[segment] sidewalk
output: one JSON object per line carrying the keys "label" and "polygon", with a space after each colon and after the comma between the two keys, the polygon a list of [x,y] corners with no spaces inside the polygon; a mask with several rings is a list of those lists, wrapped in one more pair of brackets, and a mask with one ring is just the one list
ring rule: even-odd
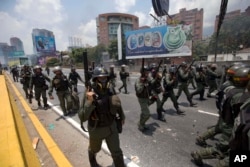
{"label": "sidewalk", "polygon": [[[18,82],[19,83],[14,83],[15,86],[19,91],[22,95],[22,97],[17,96],[14,92],[9,83],[7,85],[10,89],[12,94],[16,100],[16,103],[22,116],[24,122],[29,134],[30,138],[30,144],[35,137],[39,137],[39,141],[37,145],[36,151],[42,166],[47,167],[57,167],[58,165],[51,155],[47,148],[43,137],[39,135],[38,131],[30,119],[28,114],[34,114],[49,134],[52,137],[71,164],[76,167],[80,166],[87,167],[89,166],[87,151],[88,149],[88,139],[83,136],[79,131],[74,128],[66,121],[64,117],[60,116],[51,109],[45,110],[39,110],[36,103],[34,99],[33,102],[30,106],[33,112],[29,113],[24,109],[23,105],[19,99],[25,97],[22,89],[22,85]],[[100,165],[104,167],[112,167],[112,158],[101,150],[97,155],[97,160]],[[6,75],[9,77],[10,79],[10,75]]]}

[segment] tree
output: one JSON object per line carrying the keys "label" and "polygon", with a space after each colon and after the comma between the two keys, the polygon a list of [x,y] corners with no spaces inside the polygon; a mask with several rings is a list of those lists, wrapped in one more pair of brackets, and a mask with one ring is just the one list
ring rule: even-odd
{"label": "tree", "polygon": [[111,56],[111,58],[116,59],[118,59],[118,47],[117,40],[112,40],[109,45],[108,50],[108,51]]}

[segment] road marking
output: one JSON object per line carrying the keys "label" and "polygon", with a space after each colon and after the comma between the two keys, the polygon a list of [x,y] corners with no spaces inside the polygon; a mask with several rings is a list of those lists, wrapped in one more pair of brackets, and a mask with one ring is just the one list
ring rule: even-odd
{"label": "road marking", "polygon": [[42,138],[45,145],[50,153],[52,157],[55,161],[58,167],[59,166],[64,166],[71,167],[72,165],[69,161],[65,155],[54,140],[48,132],[47,130],[42,124],[38,118],[34,113],[29,105],[24,98],[21,93],[18,89],[14,84],[10,78],[10,76],[8,76],[8,79],[10,83],[11,81],[11,85],[15,93],[19,99],[23,106],[26,113],[29,117],[33,124],[40,136]]}
{"label": "road marking", "polygon": [[214,116],[219,117],[219,115],[214,113],[206,112],[207,111],[198,110],[198,112],[210,115]]}

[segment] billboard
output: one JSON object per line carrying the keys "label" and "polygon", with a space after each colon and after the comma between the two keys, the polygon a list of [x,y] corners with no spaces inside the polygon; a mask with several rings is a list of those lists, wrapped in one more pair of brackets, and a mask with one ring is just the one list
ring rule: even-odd
{"label": "billboard", "polygon": [[25,55],[24,51],[11,51],[9,55],[9,57],[24,57]]}
{"label": "billboard", "polygon": [[163,26],[152,28],[126,32],[125,34],[126,40],[126,59],[140,58],[165,57],[186,56],[190,56],[192,53],[192,42],[191,37],[192,29],[192,25],[179,25],[175,26]]}
{"label": "billboard", "polygon": [[35,45],[37,52],[55,52],[56,50],[55,41],[54,37],[49,37],[39,36],[35,36]]}

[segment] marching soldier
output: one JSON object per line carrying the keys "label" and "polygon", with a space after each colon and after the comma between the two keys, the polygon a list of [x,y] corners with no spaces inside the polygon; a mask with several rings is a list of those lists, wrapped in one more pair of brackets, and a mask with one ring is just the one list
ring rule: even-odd
{"label": "marching soldier", "polygon": [[187,99],[189,102],[191,107],[195,106],[198,103],[193,103],[192,100],[192,98],[189,92],[188,87],[188,82],[190,74],[190,70],[187,66],[187,63],[186,62],[182,62],[181,67],[178,72],[178,91],[176,97],[178,101],[178,99],[181,94],[183,90],[185,94],[187,98]]}
{"label": "marching soldier", "polygon": [[219,143],[214,147],[207,147],[203,149],[196,151],[192,152],[191,155],[194,160],[195,164],[199,166],[203,165],[202,159],[208,159],[219,157],[217,158],[222,158],[226,156],[228,156],[229,146],[230,136],[231,138],[234,122],[234,120],[237,116],[239,112],[239,107],[242,105],[241,98],[245,90],[247,85],[250,78],[248,78],[249,72],[249,68],[241,68],[236,71],[233,81],[235,87],[227,92],[225,100],[221,114],[221,118],[222,122],[221,127],[222,134],[220,138],[219,139]]}
{"label": "marching soldier", "polygon": [[155,101],[157,106],[156,109],[157,107],[158,120],[165,122],[166,120],[163,113],[164,111],[161,106],[161,101],[159,95],[159,94],[163,92],[163,89],[161,85],[162,76],[161,75],[159,72],[154,72],[156,73],[151,76],[154,76],[150,82],[151,91],[150,94],[151,95],[149,99],[149,105],[153,104]]}
{"label": "marching soldier", "polygon": [[19,71],[17,67],[18,66],[14,66],[11,70],[10,73],[12,73],[13,78],[14,82],[18,82],[19,75]]}
{"label": "marching soldier", "polygon": [[217,122],[216,125],[212,126],[211,127],[207,129],[207,131],[200,135],[196,137],[196,144],[202,146],[207,146],[206,140],[212,138],[216,135],[222,132],[223,123],[222,119],[221,114],[223,108],[223,104],[225,100],[226,99],[222,99],[225,98],[224,96],[227,92],[235,87],[233,83],[233,78],[236,72],[242,66],[231,66],[233,67],[229,68],[226,75],[227,75],[227,79],[225,83],[221,86],[216,98],[216,105],[219,111],[219,117]]}
{"label": "marching soldier", "polygon": [[195,88],[196,90],[195,81],[194,83],[195,74],[194,67],[190,67],[190,74],[189,72],[190,76],[189,74],[188,86],[191,82],[191,84],[194,90]]}
{"label": "marching soldier", "polygon": [[92,78],[93,83],[91,85],[92,90],[87,90],[86,95],[83,99],[82,105],[80,111],[80,118],[83,123],[88,120],[89,138],[89,146],[88,151],[90,166],[93,167],[99,167],[96,158],[96,154],[101,150],[102,140],[105,140],[110,151],[112,156],[115,167],[125,167],[123,157],[123,153],[120,147],[120,144],[118,131],[117,124],[115,120],[117,113],[121,119],[121,124],[123,125],[125,121],[125,116],[121,104],[119,97],[115,95],[110,88],[110,84],[108,71],[102,67],[95,67]]}
{"label": "marching soldier", "polygon": [[25,93],[26,97],[26,99],[29,99],[29,91],[28,93],[29,88],[30,80],[32,73],[28,66],[26,65],[25,64],[21,70],[21,78],[22,78],[20,82],[23,84],[23,89]]}
{"label": "marching soldier", "polygon": [[[52,97],[53,89],[55,88],[60,104],[60,106],[63,112],[64,116],[66,116],[71,113],[72,107],[72,100],[71,96],[72,88],[66,76],[63,74],[60,66],[56,66],[53,71],[55,74],[54,78],[51,81],[51,82],[48,94],[49,94],[50,99],[54,99],[53,95]],[[67,106],[65,106],[65,101],[67,102]]]}
{"label": "marching soldier", "polygon": [[160,107],[163,111],[163,106],[165,102],[166,102],[169,97],[170,97],[171,100],[177,112],[177,114],[182,114],[185,112],[181,110],[180,110],[176,97],[174,93],[174,88],[176,80],[175,73],[175,69],[176,71],[175,67],[170,67],[169,69],[169,73],[162,77],[164,78],[163,81],[163,85],[164,89],[163,96],[160,106]]}
{"label": "marching soldier", "polygon": [[196,67],[195,80],[197,84],[197,89],[193,92],[191,94],[191,98],[195,95],[199,94],[200,96],[199,100],[200,99],[201,100],[205,100],[204,97],[205,87],[206,83],[205,79],[205,75],[203,71],[203,67],[202,66],[198,66]]}
{"label": "marching soldier", "polygon": [[114,90],[115,93],[116,81],[116,77],[117,77],[115,72],[114,71],[114,65],[111,65],[110,67],[109,76],[111,85]]}
{"label": "marching soldier", "polygon": [[73,67],[72,66],[71,71],[69,74],[68,79],[73,88],[74,91],[77,92],[78,92],[77,85],[79,79],[83,84],[84,82],[80,76],[76,71],[75,67]]}
{"label": "marching soldier", "polygon": [[207,83],[209,87],[208,94],[207,92],[207,97],[212,97],[211,94],[213,91],[217,90],[217,86],[216,79],[220,77],[216,72],[217,66],[216,64],[212,64],[211,67],[212,68],[208,68],[207,73]]}
{"label": "marching soldier", "polygon": [[124,88],[125,90],[125,94],[128,94],[127,87],[127,77],[129,77],[129,73],[125,71],[125,69],[126,65],[122,65],[121,68],[121,70],[119,74],[120,74],[120,78],[122,82],[122,86],[119,88],[119,92],[121,92],[121,89]]}
{"label": "marching soldier", "polygon": [[34,73],[30,79],[30,95],[32,96],[33,85],[35,88],[34,87],[35,95],[35,99],[37,100],[39,108],[40,106],[41,108],[41,104],[40,99],[42,95],[44,105],[44,109],[46,110],[50,107],[49,106],[47,103],[46,90],[48,90],[48,85],[46,83],[46,79],[49,83],[51,80],[46,75],[42,73],[42,69],[41,66],[37,65],[34,68],[35,73]]}
{"label": "marching soldier", "polygon": [[144,66],[141,70],[141,76],[136,80],[135,85],[135,90],[137,98],[140,105],[141,110],[140,119],[138,123],[138,129],[143,132],[144,131],[149,129],[150,128],[145,125],[147,120],[150,118],[150,113],[149,106],[148,106],[151,89],[150,88],[151,77],[149,77],[150,70],[148,66]]}

